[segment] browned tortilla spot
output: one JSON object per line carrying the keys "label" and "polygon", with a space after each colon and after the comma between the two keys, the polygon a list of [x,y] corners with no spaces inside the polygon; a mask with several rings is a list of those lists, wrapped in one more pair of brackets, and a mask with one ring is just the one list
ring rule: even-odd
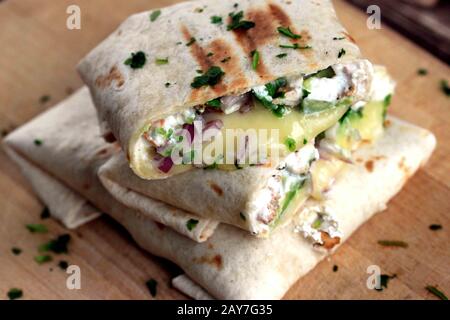
{"label": "browned tortilla spot", "polygon": [[[189,45],[189,49],[192,55],[200,66],[203,72],[205,72],[214,65],[214,61],[208,55],[209,51],[207,51],[199,45],[197,41]],[[226,92],[227,88],[225,84],[222,81],[216,85],[212,87],[208,86],[208,90],[212,90],[217,94],[215,95],[220,95]],[[201,98],[201,94],[206,89],[204,87],[196,89],[193,88],[191,95],[190,100],[197,100]],[[189,31],[186,26],[182,26],[181,31],[187,43],[192,40],[193,36]]]}
{"label": "browned tortilla spot", "polygon": [[218,254],[212,257],[210,256],[203,256],[199,258],[194,258],[194,262],[198,263],[202,263],[209,264],[214,266],[218,269],[220,270],[221,269],[223,265],[222,256]]}
{"label": "browned tortilla spot", "polygon": [[117,67],[118,66],[113,66],[107,75],[101,75],[97,77],[95,83],[97,87],[101,88],[105,88],[111,86],[112,82],[115,81],[118,88],[122,87],[125,82],[123,75],[120,72]]}
{"label": "browned tortilla spot", "polygon": [[210,186],[213,191],[218,195],[221,196],[223,195],[223,191],[221,187],[216,184],[212,182],[210,182]]}
{"label": "browned tortilla spot", "polygon": [[[241,69],[240,65],[239,58],[233,51],[230,45],[222,39],[216,39],[210,43],[207,49],[208,52],[213,52],[214,54],[211,58],[215,65],[219,65],[225,73],[227,77],[233,79],[227,88],[229,92],[233,92],[238,91],[248,85],[248,82],[243,71]],[[225,58],[228,61],[223,62]],[[220,94],[226,94],[224,92]]]}
{"label": "browned tortilla spot", "polygon": [[339,244],[341,239],[338,237],[331,238],[328,234],[328,233],[321,231],[321,238],[323,242],[323,247],[328,250],[332,249],[333,247]]}
{"label": "browned tortilla spot", "polygon": [[213,249],[214,247],[212,243],[208,243],[208,245],[207,243],[208,249]]}
{"label": "browned tortilla spot", "polygon": [[406,178],[409,178],[411,176],[411,172],[409,167],[408,167],[405,162],[406,162],[405,156],[404,158],[403,156],[398,164],[399,169],[403,171]]}
{"label": "browned tortilla spot", "polygon": [[384,124],[384,128],[385,126],[386,128],[390,126],[391,125],[391,121],[387,119],[388,120],[385,120],[383,124]]}
{"label": "browned tortilla spot", "polygon": [[87,182],[83,184],[82,187],[82,188],[86,190],[90,189],[90,184]]}
{"label": "browned tortilla spot", "polygon": [[108,149],[106,148],[104,148],[100,150],[97,152],[97,155],[101,156],[102,155],[106,155],[108,153]]}
{"label": "browned tortilla spot", "polygon": [[[233,30],[236,40],[248,57],[251,64],[252,62],[252,52],[258,49],[258,46],[262,46],[269,42],[272,39],[277,36],[276,26],[273,22],[273,17],[269,11],[259,10],[249,10],[245,19],[255,23],[255,27],[247,30],[240,30],[242,29]],[[261,78],[269,80],[272,78],[264,63],[263,58],[260,54],[259,62],[256,71]]]}
{"label": "browned tortilla spot", "polygon": [[368,160],[367,162],[366,160],[365,166],[367,171],[369,172],[373,172],[374,167],[374,163],[373,160]]}

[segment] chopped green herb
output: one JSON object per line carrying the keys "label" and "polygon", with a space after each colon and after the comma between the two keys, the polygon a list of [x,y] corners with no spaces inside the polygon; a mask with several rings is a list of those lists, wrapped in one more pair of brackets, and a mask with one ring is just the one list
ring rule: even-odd
{"label": "chopped green herb", "polygon": [[135,53],[131,53],[131,57],[130,57],[126,60],[125,60],[124,64],[129,66],[133,69],[137,69],[141,68],[145,65],[146,61],[146,56],[144,52],[140,51],[139,51]]}
{"label": "chopped green herb", "polygon": [[303,140],[303,145],[305,145],[309,142],[308,141],[305,137]]}
{"label": "chopped green herb", "polygon": [[276,55],[276,57],[281,59],[282,58],[286,57],[287,55],[287,53],[283,53]]}
{"label": "chopped green herb", "polygon": [[321,70],[314,74],[315,77],[322,78],[331,78],[335,76],[336,75],[332,67],[331,66],[329,67]]}
{"label": "chopped green herb", "polygon": [[438,224],[431,224],[429,227],[429,229],[434,231],[442,229],[442,225]]}
{"label": "chopped green herb", "polygon": [[46,219],[50,217],[50,212],[48,208],[49,207],[44,207],[40,215],[41,220],[42,219]]}
{"label": "chopped green herb", "polygon": [[180,41],[176,42],[176,45],[181,45],[182,43],[183,42]]}
{"label": "chopped green herb", "polygon": [[255,23],[251,21],[243,20],[242,20],[244,15],[243,11],[240,11],[236,13],[230,13],[229,16],[231,18],[231,22],[227,27],[227,31],[241,29],[247,30],[252,28],[255,27]]}
{"label": "chopped green herb", "polygon": [[153,11],[150,15],[150,21],[153,22],[161,15],[161,10],[155,10],[157,11]]}
{"label": "chopped green herb", "polygon": [[300,39],[301,37],[301,35],[295,34],[291,31],[289,27],[285,28],[286,27],[278,27],[277,29],[279,33],[287,37],[294,39]]}
{"label": "chopped green herb", "polygon": [[223,59],[222,58],[221,63],[225,63],[229,61],[231,58],[232,57],[227,57]]}
{"label": "chopped green herb", "polygon": [[257,50],[253,50],[255,51],[252,51],[252,66],[253,70],[257,70],[258,65],[259,63],[260,55],[258,51]]}
{"label": "chopped green herb", "polygon": [[212,16],[211,19],[211,23],[214,24],[222,24],[223,22],[222,17],[218,16]]}
{"label": "chopped green herb", "polygon": [[39,224],[27,224],[26,227],[31,233],[47,233],[48,231],[47,227],[45,225]]}
{"label": "chopped green herb", "polygon": [[49,255],[37,255],[39,256],[35,256],[34,259],[38,264],[41,264],[52,261],[52,257]]}
{"label": "chopped green herb", "polygon": [[194,88],[200,88],[200,87],[209,85],[212,86],[216,85],[221,79],[224,74],[225,74],[220,67],[215,66],[211,66],[207,71],[207,72],[200,76],[195,77],[193,83],[192,81],[191,86]]}
{"label": "chopped green herb", "polygon": [[232,6],[235,8],[236,8],[240,5],[237,3],[236,3]]}
{"label": "chopped green herb", "polygon": [[194,219],[191,219],[187,221],[186,226],[189,231],[192,231],[197,225],[199,221]]}
{"label": "chopped green herb", "polygon": [[395,274],[391,276],[389,275],[383,274],[381,275],[380,276],[380,286],[379,288],[375,288],[375,290],[380,291],[382,291],[385,287],[387,290],[389,280],[390,280],[396,277],[396,275]]}
{"label": "chopped green herb", "polygon": [[279,45],[280,48],[295,49],[301,49],[299,50],[308,49],[312,49],[312,47],[308,45],[304,46],[301,46],[297,43],[292,44],[294,45]]}
{"label": "chopped green herb", "polygon": [[191,39],[186,43],[186,47],[187,45],[188,47],[195,43],[196,41],[197,40],[193,37],[189,38]]}
{"label": "chopped green herb", "polygon": [[46,252],[50,251],[55,253],[58,254],[63,253],[67,253],[68,251],[68,247],[67,249],[68,243],[69,243],[71,238],[69,234],[63,234],[52,240],[46,243],[39,246],[38,250],[41,252]]}
{"label": "chopped green herb", "polygon": [[267,84],[266,83],[266,88],[269,94],[272,98],[276,98],[279,97],[279,89],[285,87],[287,84],[287,80],[285,77],[281,77]]}
{"label": "chopped green herb", "polygon": [[338,266],[336,265],[334,265],[332,270],[334,271],[332,272],[337,272],[338,270]]}
{"label": "chopped green herb", "polygon": [[50,101],[51,98],[50,95],[44,95],[40,97],[39,101],[41,104],[45,104],[46,102]]}
{"label": "chopped green herb", "polygon": [[408,244],[407,243],[403,241],[391,240],[379,240],[378,243],[379,244],[383,246],[388,246],[397,247],[408,248]]}
{"label": "chopped green herb", "polygon": [[199,74],[203,74],[203,70],[198,69],[198,70],[195,71]]}
{"label": "chopped green herb", "polygon": [[58,265],[62,270],[66,270],[68,267],[69,266],[67,261],[63,260],[62,260],[60,261],[59,261]]}
{"label": "chopped green herb", "polygon": [[168,82],[166,82],[165,85],[166,88],[170,87],[171,84]]}
{"label": "chopped green herb", "polygon": [[16,247],[12,247],[14,248],[11,248],[12,253],[15,255],[20,255],[20,254],[22,251],[22,249]]}
{"label": "chopped green herb", "polygon": [[293,138],[289,137],[285,139],[285,145],[286,145],[289,151],[294,152],[296,149],[296,142]]}
{"label": "chopped green herb", "polygon": [[387,112],[388,108],[391,103],[392,98],[392,94],[389,94],[384,98],[383,103],[383,115],[382,113],[383,120],[385,120],[387,116]]}
{"label": "chopped green herb", "polygon": [[36,139],[35,138],[34,143],[36,146],[41,146],[43,143],[43,141],[39,139]]}
{"label": "chopped green herb", "polygon": [[428,70],[424,68],[420,68],[417,70],[417,74],[423,76],[428,74]]}
{"label": "chopped green herb", "polygon": [[207,57],[210,57],[214,55],[214,53],[213,52],[209,52],[207,55]]}
{"label": "chopped green herb", "polygon": [[343,40],[346,38],[344,37],[333,37],[333,40]]}
{"label": "chopped green herb", "polygon": [[8,291],[7,295],[10,300],[14,300],[22,297],[23,295],[23,291],[20,289],[16,288],[12,288]]}
{"label": "chopped green herb", "polygon": [[241,211],[240,213],[240,218],[244,221],[246,221],[246,217]]}
{"label": "chopped green herb", "polygon": [[216,98],[216,99],[211,100],[206,103],[207,106],[215,108],[220,108],[221,104],[221,102],[220,98]]}
{"label": "chopped green herb", "polygon": [[429,285],[427,286],[426,287],[427,292],[428,291],[437,297],[442,300],[448,300],[448,297],[441,291],[434,286]]}
{"label": "chopped green herb", "polygon": [[440,83],[441,89],[444,94],[448,96],[450,96],[450,88],[448,84],[448,81],[446,80],[441,80]]}
{"label": "chopped green herb", "polygon": [[346,54],[346,50],[342,48],[341,48],[338,54],[338,58],[340,58]]}
{"label": "chopped green herb", "polygon": [[169,63],[169,59],[167,58],[157,58],[156,60],[155,58],[155,63],[158,65],[164,65]]}
{"label": "chopped green herb", "polygon": [[322,226],[323,222],[323,219],[319,218],[317,219],[312,223],[311,227],[314,229],[318,229]]}
{"label": "chopped green herb", "polygon": [[146,282],[146,285],[152,297],[155,297],[157,293],[157,286],[158,284],[156,280],[152,278]]}

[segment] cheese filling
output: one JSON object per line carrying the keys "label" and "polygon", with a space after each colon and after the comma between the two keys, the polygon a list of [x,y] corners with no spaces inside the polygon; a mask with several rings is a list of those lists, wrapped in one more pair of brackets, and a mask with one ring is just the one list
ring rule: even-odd
{"label": "cheese filling", "polygon": [[[172,164],[164,159],[170,156],[175,147],[180,146],[186,139],[186,130],[191,135],[195,135],[191,124],[195,121],[199,121],[207,128],[214,127],[218,133],[222,127],[228,128],[224,120],[233,115],[243,115],[247,113],[251,116],[256,115],[260,108],[255,107],[258,103],[278,118],[286,118],[292,113],[298,113],[291,128],[292,132],[288,133],[281,137],[282,141],[271,141],[276,144],[284,144],[287,137],[294,135],[294,145],[288,147],[291,152],[298,149],[302,141],[313,139],[316,133],[312,129],[310,136],[306,137],[308,133],[304,128],[299,128],[299,123],[308,115],[322,115],[323,112],[338,108],[347,108],[364,100],[368,96],[373,70],[371,63],[366,60],[357,60],[349,63],[337,64],[313,74],[301,76],[278,79],[268,84],[255,87],[249,91],[242,94],[214,99],[206,103],[154,122],[143,133],[141,138],[147,146],[157,163],[156,167],[161,171],[167,172],[171,170]],[[249,119],[242,118],[242,123],[235,127],[246,127]],[[276,123],[282,131],[284,122]],[[339,117],[331,122],[331,126],[341,116],[335,115]],[[220,114],[226,116],[220,120]],[[211,165],[204,162],[203,166]]]}

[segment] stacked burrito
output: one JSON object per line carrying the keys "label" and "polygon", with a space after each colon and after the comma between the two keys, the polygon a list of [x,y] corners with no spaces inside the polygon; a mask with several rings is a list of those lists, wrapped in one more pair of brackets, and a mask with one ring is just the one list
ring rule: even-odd
{"label": "stacked burrito", "polygon": [[131,16],[81,61],[78,70],[86,85],[66,100],[10,134],[4,144],[7,153],[16,161],[52,214],[69,228],[74,228],[95,218],[102,212],[110,215],[125,227],[141,247],[180,266],[186,274],[173,279],[174,286],[194,299],[279,299],[302,276],[333,251],[373,214],[382,210],[415,171],[427,161],[435,146],[435,138],[430,132],[386,115],[396,85],[384,67],[375,65],[363,58],[355,42],[338,21],[330,1],[287,0],[202,1],[188,2]]}

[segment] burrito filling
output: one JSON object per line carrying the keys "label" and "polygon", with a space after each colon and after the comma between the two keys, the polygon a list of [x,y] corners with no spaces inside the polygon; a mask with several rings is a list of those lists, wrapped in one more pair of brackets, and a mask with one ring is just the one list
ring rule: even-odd
{"label": "burrito filling", "polygon": [[[334,126],[350,108],[356,108],[369,99],[374,67],[366,60],[357,60],[349,63],[336,64],[313,74],[280,78],[265,85],[255,87],[248,91],[240,94],[221,97],[170,116],[153,122],[146,127],[136,145],[139,160],[138,165],[147,170],[149,176],[160,174],[175,174],[192,168],[195,151],[191,149],[186,150],[186,144],[191,145],[198,134],[204,137],[200,141],[204,144],[213,142],[218,136],[227,139],[226,130],[231,129],[246,133],[249,129],[257,130],[266,129],[269,133],[274,129],[278,132],[262,142],[258,140],[257,149],[266,148],[266,157],[260,157],[255,164],[239,160],[240,165],[236,166],[229,163],[236,163],[239,154],[245,153],[246,144],[232,144],[235,149],[231,151],[235,161],[229,161],[230,150],[215,150],[213,161],[202,159],[194,165],[198,167],[212,167],[224,170],[240,169],[243,165],[256,165],[265,163],[275,151],[279,156],[284,157],[302,147],[321,133]],[[175,165],[173,159],[174,152],[184,161]],[[153,175],[150,171],[157,171]],[[226,140],[222,146],[227,145]]]}
{"label": "burrito filling", "polygon": [[[373,143],[383,132],[383,125],[388,107],[395,85],[382,67],[375,67],[374,80],[371,89],[371,101],[360,105],[354,109],[348,109],[335,125],[318,135],[315,139],[298,150],[288,155],[269,179],[265,187],[257,193],[250,206],[247,210],[253,228],[252,232],[259,234],[265,234],[282,221],[285,216],[290,216],[309,198],[323,201],[335,178],[345,165],[353,163],[352,154],[362,142]],[[340,242],[341,234],[338,223],[333,215],[325,208],[305,208],[297,217],[296,230],[316,245],[329,249]]]}

